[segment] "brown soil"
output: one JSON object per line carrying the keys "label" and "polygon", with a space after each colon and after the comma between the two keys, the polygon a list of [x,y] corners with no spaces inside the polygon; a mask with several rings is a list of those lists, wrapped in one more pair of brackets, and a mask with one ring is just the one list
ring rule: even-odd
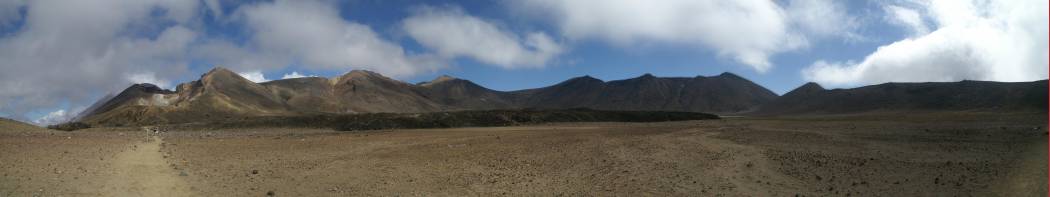
{"label": "brown soil", "polygon": [[[160,150],[162,142],[160,138],[156,136],[151,136],[144,142],[133,145],[132,150],[122,152],[117,155],[112,162],[112,169],[120,169],[107,178],[107,187],[103,188],[101,194],[108,196],[119,196],[123,195],[136,196],[144,196],[162,194],[166,196],[194,196],[188,185],[183,179],[179,178],[175,172],[166,161]],[[185,172],[180,171],[178,175],[183,175]]]}
{"label": "brown soil", "polygon": [[750,118],[654,123],[572,123],[511,127],[403,130],[390,130],[350,133],[321,130],[285,129],[255,129],[211,131],[171,131],[153,139],[136,129],[92,129],[70,132],[0,133],[0,196],[130,196],[264,196],[269,193],[278,196],[416,195],[435,196],[553,195],[594,196],[794,196],[873,196],[1041,196],[1047,194],[1047,114],[940,114],[936,115],[856,116],[758,119]]}

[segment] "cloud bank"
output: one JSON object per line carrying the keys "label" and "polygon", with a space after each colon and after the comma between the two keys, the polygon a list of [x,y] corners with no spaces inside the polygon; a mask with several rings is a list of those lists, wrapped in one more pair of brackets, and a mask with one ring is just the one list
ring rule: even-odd
{"label": "cloud bank", "polygon": [[283,75],[281,78],[282,79],[303,78],[306,77],[318,77],[315,75],[304,75],[299,73],[295,71],[291,72],[293,73],[288,73]]}
{"label": "cloud bank", "polygon": [[[1048,26],[1045,18],[1047,14],[1047,1],[988,1],[937,0],[919,4],[919,8],[907,8],[896,5],[886,5],[887,16],[892,24],[897,24],[911,31],[913,35],[898,41],[882,46],[859,62],[831,62],[819,60],[802,71],[803,78],[829,86],[852,86],[891,82],[956,81],[963,80],[1026,81],[1046,79],[1048,70]],[[933,30],[927,33],[924,17],[932,19]]]}
{"label": "cloud bank", "polygon": [[[199,34],[187,26],[195,21],[197,1],[176,1],[146,0],[129,2],[112,0],[93,1],[6,1],[0,4],[0,27],[11,31],[0,35],[0,86],[0,112],[22,120],[33,120],[25,115],[31,111],[58,106],[59,102],[90,103],[99,90],[121,89],[132,83],[147,81],[157,82],[172,78],[185,72],[187,62],[186,51]],[[77,114],[66,109],[67,114]],[[50,114],[51,118],[61,114]],[[163,23],[172,25],[156,25]]]}
{"label": "cloud bank", "polygon": [[260,71],[251,71],[249,72],[238,72],[237,74],[246,79],[255,83],[260,83],[270,81],[270,80],[265,78],[264,74]]}
{"label": "cloud bank", "polygon": [[292,60],[297,60],[309,68],[333,70],[366,69],[393,76],[403,76],[415,74],[424,70],[430,70],[439,66],[440,62],[432,61],[428,57],[410,54],[399,45],[383,39],[367,25],[343,20],[335,6],[313,1],[276,1],[276,2],[244,6],[237,11],[236,17],[246,23],[253,33],[250,44],[268,56],[284,56],[284,63],[288,63]]}
{"label": "cloud bank", "polygon": [[32,123],[41,126],[52,125],[62,123],[67,121],[74,117],[73,113],[68,113],[63,109],[59,109],[61,110],[54,111],[32,121]]}
{"label": "cloud bank", "polygon": [[419,43],[434,50],[441,56],[447,58],[453,58],[462,56],[472,58],[484,63],[500,66],[506,68],[533,67],[542,67],[551,59],[563,51],[562,47],[549,36],[542,32],[533,32],[526,34],[523,39],[511,32],[479,18],[465,14],[458,8],[447,8],[425,7],[419,9],[411,16],[403,20],[402,27],[408,35]]}
{"label": "cloud bank", "polygon": [[[629,48],[640,44],[653,43],[668,45],[680,45],[714,49],[719,55],[728,57],[759,72],[766,72],[774,66],[769,60],[773,54],[807,47],[809,40],[825,36],[848,35],[855,24],[837,1],[821,0],[793,0],[787,3],[786,7],[769,0],[741,0],[735,1],[695,0],[644,1],[636,0],[578,0],[572,1],[550,0],[526,0],[511,4],[513,8],[529,14],[546,18],[556,23],[562,34],[571,39],[595,39],[607,41]],[[813,37],[807,38],[807,33]]]}

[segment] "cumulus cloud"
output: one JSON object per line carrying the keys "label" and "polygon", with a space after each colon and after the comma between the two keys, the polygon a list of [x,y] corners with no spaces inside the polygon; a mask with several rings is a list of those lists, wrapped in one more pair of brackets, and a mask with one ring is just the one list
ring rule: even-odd
{"label": "cumulus cloud", "polygon": [[796,0],[789,2],[786,9],[774,1],[762,0],[721,1],[715,0],[680,0],[658,1],[622,0],[579,0],[571,1],[549,0],[527,0],[512,4],[515,9],[550,19],[555,22],[564,36],[573,39],[583,39],[596,38],[629,47],[642,43],[654,42],[675,45],[700,46],[714,49],[721,56],[729,57],[760,72],[768,71],[772,66],[768,59],[774,54],[807,47],[809,38],[805,34],[812,34],[813,38],[819,38],[823,36],[848,35],[857,22],[845,14],[844,8],[835,1],[821,0]]}
{"label": "cumulus cloud", "polygon": [[[134,82],[131,76],[139,73],[152,72],[157,80],[170,79],[186,70],[186,48],[197,36],[196,32],[182,25],[192,21],[197,1],[177,1],[147,0],[130,2],[111,0],[94,1],[12,1],[6,1],[0,8],[0,21],[9,24],[19,20],[25,25],[13,26],[1,26],[10,32],[0,36],[0,69],[0,104],[0,112],[13,115],[15,119],[32,120],[24,116],[28,111],[56,107],[58,102],[87,103],[100,91],[120,89]],[[167,21],[169,25],[159,26],[160,21]],[[71,115],[76,112],[66,109]]]}
{"label": "cumulus cloud", "polygon": [[[1035,2],[999,1],[986,2],[945,0],[928,2],[922,12],[935,21],[935,29],[928,34],[913,36],[882,46],[859,62],[836,62],[818,61],[801,72],[805,79],[831,86],[849,86],[891,82],[950,81],[964,80],[1027,81],[1047,78],[1048,50],[1047,40],[1048,26],[1045,20],[1047,1]],[[886,8],[894,13],[897,8]]]}
{"label": "cumulus cloud", "polygon": [[[247,52],[247,57],[277,57],[279,63],[291,63],[297,61],[310,68],[332,70],[366,69],[393,76],[404,76],[435,69],[442,63],[427,55],[420,55],[408,53],[399,45],[383,39],[368,26],[342,19],[334,6],[319,1],[289,1],[279,0],[274,2],[243,6],[236,11],[235,15],[253,32],[250,46],[254,48]],[[221,62],[232,67],[253,67],[253,65],[243,65],[238,62]]]}
{"label": "cumulus cloud", "polygon": [[298,71],[293,71],[292,73],[284,74],[281,79],[290,79],[295,78],[312,77],[316,77],[316,75],[303,75],[297,72]]}
{"label": "cumulus cloud", "polygon": [[33,123],[37,125],[48,125],[60,123],[68,121],[70,117],[69,116],[70,113],[66,113],[66,111],[61,109],[53,112],[51,112],[44,116],[37,119],[33,120]]}
{"label": "cumulus cloud", "polygon": [[[76,114],[70,111],[64,109],[60,109],[49,113],[41,117],[35,119],[31,121],[34,124],[40,126],[45,126],[59,124],[68,122],[75,118]],[[82,111],[85,107],[78,107],[72,110],[78,111]]]}
{"label": "cumulus cloud", "polygon": [[848,14],[846,6],[842,4],[845,1],[827,0],[790,0],[785,8],[790,21],[801,31],[813,38],[832,37],[838,37],[846,39],[860,39],[861,36],[855,32],[860,25],[859,18]]}
{"label": "cumulus cloud", "polygon": [[157,78],[156,74],[152,72],[146,72],[142,73],[135,73],[127,75],[126,78],[129,82],[136,84],[143,83],[147,83],[155,85],[161,88],[168,89],[172,88],[170,81]]}
{"label": "cumulus cloud", "polygon": [[248,80],[256,83],[260,83],[270,81],[264,77],[263,73],[259,71],[250,71],[248,72],[240,72],[236,73]]}
{"label": "cumulus cloud", "polygon": [[908,29],[913,36],[919,36],[924,35],[929,33],[929,28],[928,28],[919,12],[913,9],[908,8],[900,6],[892,5],[888,5],[883,7],[886,14],[885,17],[888,22],[892,24],[899,25]]}
{"label": "cumulus cloud", "polygon": [[461,56],[469,57],[484,63],[500,66],[506,68],[531,67],[542,67],[551,59],[563,51],[562,46],[545,33],[541,32],[534,32],[526,34],[523,38],[508,30],[502,29],[488,21],[463,13],[461,9],[453,7],[438,8],[432,7],[425,7],[419,9],[411,16],[402,21],[402,27],[408,35],[422,45],[435,50],[440,55],[446,58],[453,58]]}

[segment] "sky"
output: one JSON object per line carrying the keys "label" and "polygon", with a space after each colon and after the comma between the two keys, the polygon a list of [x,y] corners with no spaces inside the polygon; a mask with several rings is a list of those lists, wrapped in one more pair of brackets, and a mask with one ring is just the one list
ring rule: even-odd
{"label": "sky", "polygon": [[335,77],[354,69],[368,70],[411,83],[425,82],[444,74],[466,79],[495,90],[513,90],[543,87],[586,74],[606,81],[632,78],[648,73],[663,77],[713,76],[725,72],[738,74],[781,95],[809,81],[830,88],[847,88],[891,82],[958,81],[962,80],[1029,81],[1048,78],[1048,1],[1030,0],[898,0],[894,1],[768,0],[499,0],[485,1],[331,0],[247,1],[221,0],[80,0],[0,0],[0,116],[44,125],[67,121],[96,101],[136,83],[151,83],[167,89],[192,80],[216,66],[228,68],[255,82],[307,76]]}

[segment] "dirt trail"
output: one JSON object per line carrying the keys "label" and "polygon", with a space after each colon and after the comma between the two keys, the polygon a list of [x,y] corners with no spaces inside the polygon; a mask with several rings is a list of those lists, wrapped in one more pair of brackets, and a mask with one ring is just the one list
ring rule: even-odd
{"label": "dirt trail", "polygon": [[162,142],[159,137],[153,136],[146,141],[133,146],[131,150],[125,151],[117,155],[112,164],[113,175],[108,180],[107,188],[102,188],[101,193],[104,196],[194,196],[187,183],[179,177],[180,173],[167,167],[168,165],[160,151]]}

